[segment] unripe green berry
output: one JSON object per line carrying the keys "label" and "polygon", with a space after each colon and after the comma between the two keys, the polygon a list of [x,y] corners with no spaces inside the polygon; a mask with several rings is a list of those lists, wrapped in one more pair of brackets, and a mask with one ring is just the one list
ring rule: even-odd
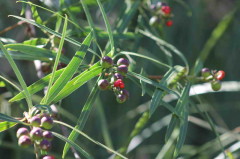
{"label": "unripe green berry", "polygon": [[29,136],[29,130],[27,128],[23,127],[22,127],[18,129],[16,134],[17,138],[19,138],[23,135]]}
{"label": "unripe green berry", "polygon": [[109,80],[103,79],[102,79],[98,81],[98,85],[101,90],[107,90],[109,88],[110,84],[108,81]]}
{"label": "unripe green berry", "polygon": [[221,89],[221,82],[217,80],[215,80],[211,82],[211,86],[214,91],[217,91]]}
{"label": "unripe green berry", "polygon": [[24,148],[25,148],[29,147],[32,143],[30,137],[25,135],[23,135],[19,138],[18,143],[18,145]]}
{"label": "unripe green berry", "polygon": [[42,117],[41,122],[41,126],[46,129],[51,129],[53,126],[53,120],[50,116],[46,115]]}
{"label": "unripe green berry", "polygon": [[207,68],[203,68],[201,71],[202,77],[204,78],[208,78],[211,74],[209,69]]}
{"label": "unripe green berry", "polygon": [[113,63],[113,62],[112,58],[108,56],[104,56],[103,58],[102,56],[101,63],[102,67],[104,68],[108,68],[112,67]]}
{"label": "unripe green berry", "polygon": [[35,127],[31,130],[30,135],[31,139],[34,140],[41,140],[42,138],[42,129],[37,127]]}
{"label": "unripe green berry", "polygon": [[41,119],[37,116],[33,116],[30,120],[30,124],[35,127],[40,127],[41,123]]}

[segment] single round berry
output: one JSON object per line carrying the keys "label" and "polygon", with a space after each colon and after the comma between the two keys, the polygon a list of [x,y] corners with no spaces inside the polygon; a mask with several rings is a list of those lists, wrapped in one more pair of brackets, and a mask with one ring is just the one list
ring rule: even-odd
{"label": "single round berry", "polygon": [[225,72],[222,70],[221,70],[217,72],[216,75],[216,79],[218,80],[222,80],[225,76]]}
{"label": "single round berry", "polygon": [[127,97],[123,94],[118,94],[116,97],[117,102],[120,103],[124,103],[127,99]]}
{"label": "single round berry", "polygon": [[29,136],[29,130],[27,128],[23,127],[22,127],[18,129],[16,134],[17,138],[19,138],[23,135]]}
{"label": "single round berry", "polygon": [[30,146],[32,143],[30,137],[26,135],[22,135],[18,140],[18,145],[25,148]]}
{"label": "single round berry", "polygon": [[123,87],[124,89],[124,81],[123,83],[122,79],[119,79],[114,82],[114,87],[119,87],[119,88]]}
{"label": "single round berry", "polygon": [[30,124],[35,127],[40,127],[41,123],[41,119],[37,116],[33,116],[30,120]]}
{"label": "single round berry", "polygon": [[44,139],[40,142],[40,146],[39,144],[41,150],[49,151],[50,150],[52,146],[50,141]]}
{"label": "single round berry", "polygon": [[51,141],[54,137],[52,133],[53,132],[48,131],[44,131],[42,134],[43,138],[49,141]]}
{"label": "single round berry", "polygon": [[162,9],[162,12],[166,14],[170,14],[171,12],[171,8],[168,6],[162,6],[161,11]]}
{"label": "single round berry", "polygon": [[48,156],[45,156],[41,159],[55,159],[55,157],[54,156],[46,155]]}
{"label": "single round berry", "polygon": [[121,90],[121,94],[125,95],[128,100],[129,96],[129,93],[126,89],[122,89],[124,90]]}
{"label": "single round berry", "polygon": [[37,127],[35,127],[31,130],[30,135],[31,139],[34,140],[41,140],[42,138],[42,129]]}
{"label": "single round berry", "polygon": [[115,73],[114,76],[115,79],[123,79],[123,76],[119,73]]}
{"label": "single round berry", "polygon": [[41,126],[46,129],[51,129],[53,126],[53,120],[50,116],[46,115],[42,117],[41,122]]}
{"label": "single round berry", "polygon": [[211,84],[212,89],[215,91],[217,91],[221,89],[221,85],[220,81],[216,80],[217,81],[212,81]]}
{"label": "single round berry", "polygon": [[117,65],[124,65],[129,66],[129,61],[128,60],[124,58],[120,58],[119,60],[118,58]]}
{"label": "single round berry", "polygon": [[168,20],[165,24],[167,27],[171,27],[173,25],[173,21],[172,20]]}
{"label": "single round berry", "polygon": [[103,58],[102,56],[101,63],[102,67],[104,68],[108,68],[112,67],[113,63],[113,62],[112,58],[108,56],[104,56]]}
{"label": "single round berry", "polygon": [[103,79],[102,79],[98,81],[98,85],[101,90],[107,90],[108,89],[110,85],[108,81],[109,80]]}
{"label": "single round berry", "polygon": [[117,72],[124,76],[128,71],[128,67],[125,65],[121,65],[117,67]]}

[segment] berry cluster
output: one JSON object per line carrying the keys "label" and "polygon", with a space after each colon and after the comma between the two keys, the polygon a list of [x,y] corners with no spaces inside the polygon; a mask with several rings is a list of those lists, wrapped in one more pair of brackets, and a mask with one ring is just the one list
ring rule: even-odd
{"label": "berry cluster", "polygon": [[225,72],[222,70],[217,71],[215,70],[211,70],[208,68],[203,68],[201,71],[203,80],[206,82],[211,82],[211,86],[214,91],[217,91],[221,89],[221,82],[220,82],[225,76]]}
{"label": "berry cluster", "polygon": [[104,90],[112,89],[116,96],[116,98],[117,102],[122,103],[124,103],[129,97],[129,93],[125,88],[124,90],[125,86],[124,81],[123,82],[124,77],[128,71],[129,62],[127,59],[123,58],[118,59],[117,64],[114,64],[112,58],[108,56],[104,56],[101,60],[101,64],[102,66],[108,74],[108,76],[104,79],[99,80],[98,83],[99,89]]}
{"label": "berry cluster", "polygon": [[154,15],[150,20],[150,25],[154,25],[162,21],[163,24],[164,22],[167,27],[171,27],[173,25],[173,21],[171,19],[173,15],[172,14],[171,7],[167,5],[168,4],[161,2],[159,2],[155,4],[152,4],[150,8]]}
{"label": "berry cluster", "polygon": [[[31,126],[30,125],[31,130],[29,131],[27,128],[23,127],[19,128],[17,131],[16,135],[18,139],[18,145],[25,148],[30,146],[30,145],[34,144],[41,150],[46,153],[47,152],[51,149],[52,145],[51,142],[54,136],[53,136],[52,132],[45,130],[42,129],[51,129],[53,126],[53,119],[47,114],[38,114],[30,118],[27,118],[28,122]],[[41,159],[54,159],[54,156],[51,156],[47,155],[49,156],[45,156]]]}

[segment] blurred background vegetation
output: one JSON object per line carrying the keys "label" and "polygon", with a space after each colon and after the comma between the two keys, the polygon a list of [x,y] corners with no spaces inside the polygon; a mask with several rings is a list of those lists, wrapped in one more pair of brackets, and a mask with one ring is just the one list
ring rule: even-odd
{"label": "blurred background vegetation", "polygon": [[[173,45],[185,54],[191,68],[193,66],[201,52],[210,52],[203,66],[213,69],[222,70],[226,71],[226,77],[223,81],[239,81],[240,77],[240,69],[239,65],[240,55],[240,13],[238,9],[239,5],[239,0],[170,0],[167,3],[171,6],[174,15],[173,19],[174,23],[172,27],[165,27],[161,28],[161,34],[160,38],[165,40]],[[239,138],[240,112],[239,85],[236,84],[232,86],[239,89],[235,91],[230,90],[225,92],[207,93],[200,95],[191,98],[190,113],[190,120],[185,143],[180,154],[180,158],[205,159],[217,158],[220,159],[221,149],[218,142],[216,142],[216,135],[209,127],[208,121],[204,116],[197,108],[208,113],[214,124],[215,124],[226,131],[220,131],[221,140],[226,149],[234,146],[232,154],[228,154],[228,158],[240,158],[240,146],[238,142]],[[142,91],[138,86],[133,84],[132,80],[126,79],[126,87],[130,93],[130,98],[125,104],[118,104],[113,93],[109,91],[100,93],[94,104],[94,108],[84,130],[87,134],[97,140],[112,146],[116,150],[123,145],[141,114],[149,107],[150,96],[146,95],[142,96]],[[166,130],[166,123],[170,118],[163,118],[171,113],[163,107],[159,107],[145,127],[145,130],[139,137],[143,139],[142,143],[129,153],[129,158],[140,159],[154,159],[165,143],[164,138]],[[76,124],[77,119],[93,85],[93,80],[62,101],[60,112],[62,120],[72,125]],[[115,42],[118,49],[126,51],[138,52],[161,60],[167,62],[162,51],[154,41],[146,37],[139,40],[134,39],[139,35],[134,35],[133,38],[115,38]],[[29,159],[34,158],[33,149],[22,149],[17,146],[17,140],[15,136],[16,127],[0,133],[0,158],[7,159]],[[78,23],[82,26],[87,26],[86,18],[78,0],[65,0],[65,6],[60,6],[57,0],[31,1],[55,11],[62,10],[62,13],[67,13],[68,8],[77,19]],[[0,88],[0,112],[21,118],[23,112],[26,108],[24,102],[12,103],[6,101],[17,93],[9,86]],[[6,28],[14,25],[19,21],[7,15],[19,15],[21,11],[22,5],[14,0],[5,1],[1,0],[0,5],[1,10],[0,15],[0,32]],[[119,17],[125,9],[127,4],[131,4],[135,1],[103,0],[103,4],[113,28],[115,28]],[[133,57],[136,64],[131,66],[133,71],[140,73],[142,67],[147,75],[163,75],[166,69],[159,67],[144,59]],[[32,61],[26,60],[17,60],[17,63],[28,85],[29,85],[38,79],[35,67]],[[9,31],[0,34],[0,38],[7,38],[15,40],[17,42],[22,42],[29,39],[27,32],[27,25],[23,24]],[[76,142],[97,158],[107,158],[109,153],[81,137]],[[102,29],[105,29],[104,23],[98,8],[94,0],[89,1],[89,7],[96,26]],[[14,81],[16,81],[15,75],[5,59],[0,57],[0,74]],[[217,25],[222,22],[224,17],[230,15],[235,10],[237,10],[233,16],[230,23],[226,25],[226,30],[222,29],[216,30]],[[64,144],[62,141],[55,139],[52,152],[60,156]],[[65,43],[66,56],[71,57],[75,52],[77,48],[71,44]],[[72,37],[82,42],[83,36],[78,34],[75,27],[71,26],[72,30],[67,33]],[[134,28],[137,22],[137,13],[132,17],[128,32],[134,32]],[[46,20],[51,14],[43,10],[37,9],[42,18]],[[99,40],[102,50],[107,41],[107,35],[103,35]],[[174,65],[183,65],[177,56],[173,55]],[[37,27],[36,27],[36,37],[46,37]],[[223,33],[219,38],[214,38],[210,39],[211,35],[214,30],[216,35]],[[54,20],[46,25],[54,30],[55,24]],[[39,96],[34,96],[34,101],[39,101]],[[60,131],[60,127],[55,127],[55,131]],[[175,105],[176,101],[174,99],[170,104]],[[69,152],[69,157],[73,159],[73,155]],[[88,55],[89,62],[92,55]],[[105,141],[108,137],[110,141]],[[203,85],[202,89],[206,89]]]}

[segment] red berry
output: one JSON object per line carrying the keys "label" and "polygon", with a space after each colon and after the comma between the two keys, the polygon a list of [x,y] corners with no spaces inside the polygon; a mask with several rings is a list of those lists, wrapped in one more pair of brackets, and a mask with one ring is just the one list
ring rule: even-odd
{"label": "red berry", "polygon": [[173,25],[173,21],[172,20],[168,20],[165,24],[166,26],[171,27]]}
{"label": "red berry", "polygon": [[225,72],[222,70],[221,70],[217,72],[216,75],[216,79],[218,80],[222,80],[225,76]]}
{"label": "red berry", "polygon": [[122,80],[123,79],[119,79],[114,82],[114,87],[121,87],[119,88],[123,87],[124,89],[124,84]]}
{"label": "red berry", "polygon": [[166,14],[170,14],[171,12],[171,8],[168,6],[162,6],[161,11],[162,9],[162,12]]}
{"label": "red berry", "polygon": [[122,90],[125,86],[124,83],[120,83],[119,86]]}

